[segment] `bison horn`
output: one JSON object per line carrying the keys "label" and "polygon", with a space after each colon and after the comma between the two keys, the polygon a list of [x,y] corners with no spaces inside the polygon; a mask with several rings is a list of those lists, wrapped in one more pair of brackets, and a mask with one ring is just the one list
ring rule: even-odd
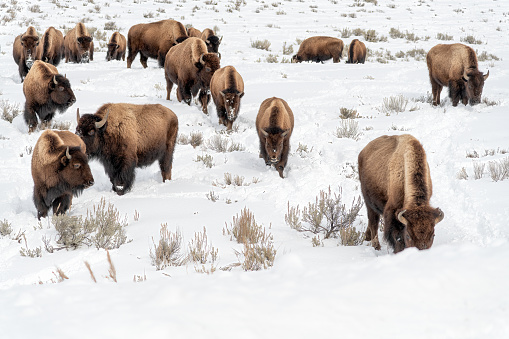
{"label": "bison horn", "polygon": [[217,55],[220,61],[221,58],[221,55],[218,51]]}
{"label": "bison horn", "polygon": [[262,129],[260,130],[262,134],[266,137],[268,136],[268,132]]}
{"label": "bison horn", "polygon": [[225,97],[225,93],[222,91],[218,92],[224,97]]}
{"label": "bison horn", "polygon": [[290,129],[289,129],[285,131],[280,135],[283,137],[285,137],[290,131]]}
{"label": "bison horn", "polygon": [[110,111],[109,108],[106,114],[102,120],[98,122],[95,123],[96,130],[97,129],[98,129],[102,128],[105,124],[109,115]]}
{"label": "bison horn", "polygon": [[56,79],[56,74],[53,78],[53,81],[56,86],[58,83]]}
{"label": "bison horn", "polygon": [[223,36],[221,36],[220,40],[219,38],[219,43],[221,43]]}
{"label": "bison horn", "polygon": [[205,42],[207,43],[205,44],[210,44],[210,40],[207,39]]}
{"label": "bison horn", "polygon": [[71,157],[71,156],[69,152],[69,145],[66,150],[66,155],[67,159],[69,159],[70,161]]}
{"label": "bison horn", "polygon": [[485,79],[486,81],[489,76],[489,69],[486,75],[484,75],[484,81]]}
{"label": "bison horn", "polygon": [[80,117],[79,108],[77,108],[77,123],[79,124]]}
{"label": "bison horn", "polygon": [[435,220],[435,224],[436,224],[443,220],[444,216],[444,215],[443,211],[439,208],[437,208],[438,213],[439,213]]}
{"label": "bison horn", "polygon": [[403,215],[406,211],[407,210],[402,210],[404,211],[399,212],[397,216],[397,219],[402,223],[407,226],[408,222],[406,219]]}
{"label": "bison horn", "polygon": [[464,78],[462,79],[466,82],[468,81],[470,77],[468,76],[466,70],[465,70],[462,77]]}
{"label": "bison horn", "polygon": [[204,64],[203,57],[205,54],[204,52],[200,57],[199,63],[200,62],[202,64]]}

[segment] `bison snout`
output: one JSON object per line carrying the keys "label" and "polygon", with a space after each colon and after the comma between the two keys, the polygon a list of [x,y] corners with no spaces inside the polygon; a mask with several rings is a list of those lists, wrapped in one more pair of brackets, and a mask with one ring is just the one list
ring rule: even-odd
{"label": "bison snout", "polygon": [[86,182],[85,187],[86,188],[88,188],[94,185],[94,180],[88,180],[90,181]]}

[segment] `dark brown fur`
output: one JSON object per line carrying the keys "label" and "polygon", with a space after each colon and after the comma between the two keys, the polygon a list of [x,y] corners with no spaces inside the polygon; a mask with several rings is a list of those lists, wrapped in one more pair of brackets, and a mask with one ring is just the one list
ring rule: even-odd
{"label": "dark brown fur", "polygon": [[143,67],[146,68],[148,58],[153,58],[158,60],[159,67],[164,67],[166,55],[172,46],[182,42],[188,37],[185,27],[180,22],[173,20],[163,20],[157,22],[135,25],[130,28],[128,34],[128,45],[127,68],[131,68],[131,65],[138,52],[140,53],[140,61]]}
{"label": "dark brown fur", "polygon": [[32,66],[34,61],[37,60],[37,53],[36,49],[39,44],[39,38],[37,32],[34,27],[30,26],[25,33],[17,36],[14,41],[13,46],[13,56],[14,60],[18,66],[20,76],[22,83],[28,72]]}
{"label": "dark brown fur", "polygon": [[65,56],[65,62],[86,63],[93,60],[94,48],[93,39],[88,32],[84,24],[80,22],[72,29],[66,34],[64,38]]}
{"label": "dark brown fur", "polygon": [[108,48],[106,58],[107,61],[114,60],[118,60],[123,59],[121,60],[125,61],[126,45],[126,39],[123,35],[118,32],[114,32],[111,37],[109,42],[107,46]]}
{"label": "dark brown fur", "polygon": [[244,83],[242,77],[233,66],[226,66],[216,71],[212,77],[210,84],[210,89],[213,100],[216,106],[217,113],[219,120],[219,124],[223,124],[227,127],[227,131],[231,131],[233,123],[238,116],[241,100],[244,94]]}
{"label": "dark brown fur", "polygon": [[344,46],[343,41],[337,38],[324,36],[317,36],[305,39],[301,44],[297,53],[297,54],[292,57],[292,62],[301,62],[305,61],[322,62],[332,58],[334,63],[338,63],[341,59]]}
{"label": "dark brown fur", "polygon": [[30,134],[36,129],[38,121],[37,115],[41,121],[51,121],[56,111],[63,112],[74,103],[76,99],[67,78],[57,72],[56,67],[48,63],[36,59],[23,84],[23,91],[26,100],[24,114],[24,119],[28,126]]}
{"label": "dark brown fur", "polygon": [[380,250],[380,244],[378,238],[378,226],[380,214],[384,219],[384,238],[396,253],[408,247],[416,247],[421,250],[430,248],[433,243],[435,225],[443,219],[443,212],[438,208],[432,208],[429,203],[432,193],[432,184],[425,152],[419,141],[409,134],[398,136],[382,136],[370,142],[360,153],[358,157],[359,175],[363,197],[366,205],[368,217],[368,227],[366,231],[366,240],[371,240],[374,247]]}
{"label": "dark brown fur", "polygon": [[[159,104],[138,105],[122,103],[114,104],[109,103],[100,107],[95,114],[85,114],[80,117],[78,111],[78,125],[75,132],[83,139],[87,147],[87,155],[92,159],[98,159],[103,165],[112,184],[112,188],[118,195],[122,195],[130,190],[135,180],[135,168],[144,167],[158,161],[163,181],[171,180],[171,175],[173,156],[178,130],[178,118],[171,110]],[[104,125],[97,124],[102,121]]]}
{"label": "dark brown fur", "polygon": [[65,52],[64,43],[64,37],[61,31],[58,30],[53,27],[49,27],[45,32],[41,38],[41,42],[37,48],[37,59],[51,64],[57,66],[60,62],[63,57]]}
{"label": "dark brown fur", "polygon": [[444,86],[449,88],[449,97],[451,98],[453,106],[457,106],[460,100],[465,106],[469,102],[471,106],[480,102],[484,84],[489,75],[489,70],[486,75],[479,71],[477,57],[473,49],[463,44],[455,43],[457,44],[439,44],[430,49],[427,55],[427,62],[433,97],[433,105],[440,105],[440,94]]}
{"label": "dark brown fur", "polygon": [[201,103],[203,112],[208,115],[207,106],[210,100],[210,94],[208,94],[211,79],[215,71],[220,68],[220,60],[217,54],[207,52],[207,47],[204,41],[198,38],[191,37],[182,43],[170,49],[166,57],[165,68],[165,76],[167,84],[167,100],[170,100],[170,94],[174,83],[177,84],[177,98],[180,103],[182,100],[189,105],[191,104],[191,99],[199,94],[198,101]]}
{"label": "dark brown fur", "polygon": [[222,40],[222,37],[221,39],[216,36],[214,31],[212,29],[206,28],[202,33],[200,37],[206,43],[208,52],[211,53],[219,53],[218,50],[220,44]]}
{"label": "dark brown fur", "polygon": [[260,107],[256,120],[256,127],[260,143],[260,158],[264,159],[266,165],[274,165],[278,172],[281,178],[283,178],[283,172],[287,163],[290,146],[289,142],[294,126],[294,118],[293,113],[285,100],[273,97],[263,101]]}
{"label": "dark brown fur", "polygon": [[91,187],[94,183],[94,179],[91,172],[86,154],[86,147],[80,138],[71,132],[67,131],[59,131],[47,130],[42,133],[33,150],[31,166],[32,176],[34,183],[33,201],[37,210],[37,215],[38,219],[47,216],[49,209],[53,208],[53,213],[57,215],[65,213],[70,207],[72,203],[72,196],[78,196],[86,188]]}
{"label": "dark brown fur", "polygon": [[365,44],[357,39],[353,39],[349,47],[348,55],[348,59],[346,63],[360,63],[364,64],[366,57],[366,48]]}

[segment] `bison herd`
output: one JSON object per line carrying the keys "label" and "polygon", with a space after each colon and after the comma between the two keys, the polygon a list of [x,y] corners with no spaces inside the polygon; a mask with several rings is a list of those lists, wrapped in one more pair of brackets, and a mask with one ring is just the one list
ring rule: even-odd
{"label": "bison herd", "polygon": [[[174,112],[159,104],[140,105],[120,103],[103,105],[93,114],[80,114],[78,108],[76,132],[47,130],[42,133],[35,146],[32,158],[33,198],[38,218],[46,217],[51,208],[54,214],[65,213],[71,206],[72,198],[95,183],[88,164],[89,159],[97,159],[102,163],[116,193],[121,196],[131,190],[135,177],[135,169],[159,162],[163,182],[171,179],[173,156],[178,130],[178,118]],[[358,156],[358,169],[362,194],[367,208],[368,224],[364,237],[379,250],[378,226],[381,215],[384,222],[384,239],[397,253],[407,247],[426,249],[432,247],[435,225],[445,217],[443,211],[428,204],[433,190],[425,152],[419,141],[410,135],[382,136],[368,143]],[[128,69],[139,52],[141,65],[146,69],[148,58],[154,58],[164,70],[168,101],[173,85],[177,86],[177,99],[190,105],[193,98],[197,98],[205,115],[211,97],[216,107],[219,121],[229,132],[239,113],[241,99],[244,95],[244,81],[234,66],[220,67],[219,46],[222,40],[210,29],[199,30],[193,27],[186,28],[176,20],[163,20],[157,22],[133,25],[129,30],[127,39],[118,32],[113,33],[107,45],[107,61],[125,59],[126,47]],[[35,28],[29,27],[26,32],[16,37],[13,46],[13,56],[18,68],[26,100],[24,118],[30,133],[36,129],[38,122],[50,122],[56,111],[64,111],[76,101],[69,80],[57,71],[56,67],[65,56],[65,62],[86,63],[93,61],[94,49],[93,39],[82,22],[65,34],[50,26],[40,39]],[[433,95],[433,105],[440,105],[440,92],[445,85],[448,89],[453,106],[479,103],[485,80],[490,76],[479,71],[476,54],[471,47],[457,43],[448,45],[440,44],[430,49],[426,58]],[[255,125],[259,139],[260,155],[268,166],[273,165],[281,178],[287,163],[294,124],[293,112],[285,100],[275,97],[264,100],[260,105]],[[342,39],[317,35],[303,41],[292,62],[312,61],[321,62],[332,59],[335,64],[341,60],[344,47]],[[346,63],[364,63],[366,59],[366,45],[355,38],[349,45]]]}

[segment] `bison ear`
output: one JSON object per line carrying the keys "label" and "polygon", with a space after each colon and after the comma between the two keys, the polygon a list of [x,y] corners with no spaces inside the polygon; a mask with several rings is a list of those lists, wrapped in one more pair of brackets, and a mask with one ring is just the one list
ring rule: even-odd
{"label": "bison ear", "polygon": [[193,65],[195,65],[195,67],[199,70],[203,69],[203,65],[199,62],[197,62]]}
{"label": "bison ear", "polygon": [[443,211],[439,208],[436,209],[437,217],[435,219],[435,224],[437,224],[441,221],[443,220],[444,216],[444,215]]}
{"label": "bison ear", "polygon": [[489,76],[489,69],[486,75],[484,75],[484,80],[486,81]]}
{"label": "bison ear", "polygon": [[406,226],[408,226],[408,221],[403,215],[406,211],[407,210],[403,210],[401,211],[397,214],[397,218],[400,222]]}

